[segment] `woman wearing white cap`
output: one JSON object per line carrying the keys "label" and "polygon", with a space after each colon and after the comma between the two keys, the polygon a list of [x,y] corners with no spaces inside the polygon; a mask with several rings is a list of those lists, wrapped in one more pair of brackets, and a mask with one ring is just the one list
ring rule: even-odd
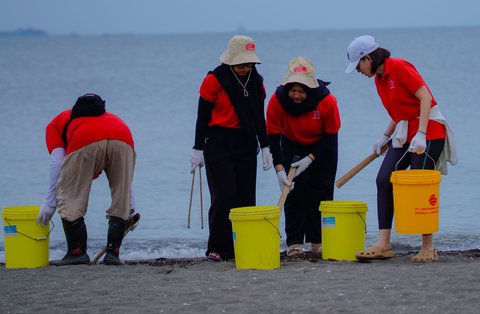
{"label": "woman wearing white cap", "polygon": [[256,174],[258,145],[262,152],[263,169],[267,172],[272,166],[272,157],[269,150],[266,130],[264,108],[265,92],[262,76],[258,74],[255,65],[261,63],[256,54],[256,47],[252,38],[241,35],[231,37],[227,50],[219,57],[222,64],[207,74],[201,85],[195,136],[195,142],[190,159],[192,173],[205,163],[208,183],[211,196],[211,206],[209,212],[209,228],[210,232],[206,254],[208,260],[217,261],[234,258],[234,253],[231,223],[229,219],[229,212],[231,208],[256,205]]}
{"label": "woman wearing white cap", "polygon": [[[295,176],[295,188],[289,193],[284,206],[285,216],[285,229],[287,237],[286,241],[288,246],[287,255],[292,256],[303,254],[302,246],[304,242],[311,243],[311,252],[320,253],[321,247],[321,216],[319,208],[321,200],[333,200],[334,182],[336,173],[338,156],[338,139],[337,134],[340,127],[340,118],[336,98],[332,95],[327,87],[328,83],[316,79],[315,75],[314,66],[311,61],[303,57],[296,57],[289,62],[288,73],[284,81],[271,97],[267,109],[267,131],[279,184],[281,189],[285,185],[291,186],[286,174],[291,166],[298,167]],[[293,156],[299,156],[300,160],[292,164]]]}
{"label": "woman wearing white cap", "polygon": [[[373,150],[380,155],[385,144],[389,147],[376,178],[377,190],[377,204],[379,231],[376,244],[366,250],[356,254],[357,259],[364,260],[393,258],[394,254],[392,250],[390,240],[393,217],[393,193],[390,178],[391,174],[394,170],[415,169],[430,169],[444,167],[447,160],[456,165],[456,158],[454,150],[450,156],[441,154],[444,149],[447,132],[451,131],[438,108],[437,103],[424,80],[412,64],[400,58],[391,58],[388,50],[381,48],[372,36],[366,35],[358,37],[351,42],[347,51],[347,55],[349,62],[345,72],[349,73],[356,69],[360,73],[368,77],[375,77],[375,84],[381,100],[391,119],[382,136],[373,146]],[[412,262],[432,262],[437,260],[438,256],[433,244],[432,234],[423,234],[422,239],[422,245],[419,253],[411,258]],[[449,132],[448,137],[452,146],[453,138]]]}

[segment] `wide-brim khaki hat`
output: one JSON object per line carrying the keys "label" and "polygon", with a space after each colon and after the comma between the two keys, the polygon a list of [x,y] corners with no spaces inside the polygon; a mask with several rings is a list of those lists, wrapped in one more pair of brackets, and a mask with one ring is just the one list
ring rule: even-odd
{"label": "wide-brim khaki hat", "polygon": [[300,56],[290,60],[288,67],[288,72],[282,84],[285,85],[289,83],[300,83],[310,88],[316,88],[320,86],[317,80],[316,81],[314,66],[312,62],[308,59]]}
{"label": "wide-brim khaki hat", "polygon": [[256,56],[256,46],[254,40],[250,37],[242,35],[234,35],[230,40],[227,48],[220,57],[220,61],[225,64],[230,65],[235,65],[249,63],[261,63],[260,59]]}

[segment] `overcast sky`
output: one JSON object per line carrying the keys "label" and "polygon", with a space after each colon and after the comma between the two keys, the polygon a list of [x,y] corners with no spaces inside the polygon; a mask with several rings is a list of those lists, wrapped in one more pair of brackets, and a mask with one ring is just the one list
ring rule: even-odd
{"label": "overcast sky", "polygon": [[480,1],[476,0],[350,0],[289,0],[111,0],[0,0],[0,31],[7,31],[31,27],[41,29],[53,34],[64,34],[75,33],[88,35],[92,34],[145,33],[231,32],[241,29],[245,31],[264,31],[300,29],[304,30],[349,28],[422,27],[480,25]]}

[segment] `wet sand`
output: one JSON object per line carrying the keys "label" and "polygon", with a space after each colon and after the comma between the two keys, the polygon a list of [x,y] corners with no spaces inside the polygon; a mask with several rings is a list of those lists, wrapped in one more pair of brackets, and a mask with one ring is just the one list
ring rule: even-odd
{"label": "wet sand", "polygon": [[325,261],[309,254],[296,258],[282,257],[281,266],[278,270],[236,270],[234,261],[220,262],[208,262],[203,258],[129,261],[123,266],[87,265],[57,267],[51,266],[33,269],[6,269],[4,265],[0,266],[0,313],[225,313],[456,313],[480,313],[480,250],[439,252],[440,260],[430,264],[414,264],[410,262],[410,254],[399,254],[391,260],[366,262]]}

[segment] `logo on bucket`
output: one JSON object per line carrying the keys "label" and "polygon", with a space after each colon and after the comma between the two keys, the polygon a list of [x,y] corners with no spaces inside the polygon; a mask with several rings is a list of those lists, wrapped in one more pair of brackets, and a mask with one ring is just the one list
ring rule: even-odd
{"label": "logo on bucket", "polygon": [[431,194],[433,195],[430,195],[429,200],[429,202],[431,206],[435,206],[436,205],[438,200],[437,199],[436,195],[435,194]]}
{"label": "logo on bucket", "polygon": [[5,226],[4,229],[4,235],[7,236],[16,236],[17,234],[16,225],[11,225],[9,226]]}

